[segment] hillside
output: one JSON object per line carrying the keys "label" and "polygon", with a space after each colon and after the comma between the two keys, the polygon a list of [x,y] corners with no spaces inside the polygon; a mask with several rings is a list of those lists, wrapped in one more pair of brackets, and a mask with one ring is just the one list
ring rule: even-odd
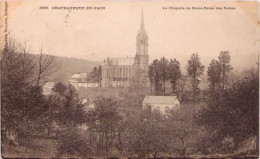
{"label": "hillside", "polygon": [[[92,71],[93,67],[98,66],[102,63],[101,62],[91,61],[82,59],[65,57],[54,56],[54,61],[53,65],[56,69],[55,73],[54,73],[49,77],[49,81],[60,82],[62,82],[67,83],[70,78],[73,74],[78,73],[88,72]],[[39,55],[31,54],[30,55],[31,57],[37,61],[37,60],[39,57]]]}
{"label": "hillside", "polygon": [[71,75],[76,74],[74,73],[79,73],[88,72],[92,71],[93,67],[97,66],[101,64],[101,62],[98,62],[81,59],[64,57],[55,57],[55,60],[57,64],[58,68],[57,73],[56,71],[54,81],[61,81],[67,83]]}

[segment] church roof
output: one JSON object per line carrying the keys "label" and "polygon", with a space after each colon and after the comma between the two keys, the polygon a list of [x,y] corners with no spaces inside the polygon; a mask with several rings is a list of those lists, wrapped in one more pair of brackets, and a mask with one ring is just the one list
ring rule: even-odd
{"label": "church roof", "polygon": [[126,57],[124,58],[109,58],[109,61],[110,65],[134,65],[134,58],[132,57]]}

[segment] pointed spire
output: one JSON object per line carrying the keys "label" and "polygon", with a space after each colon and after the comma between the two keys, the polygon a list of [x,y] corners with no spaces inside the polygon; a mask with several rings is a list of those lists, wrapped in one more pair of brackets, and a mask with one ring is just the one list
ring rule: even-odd
{"label": "pointed spire", "polygon": [[145,33],[144,20],[143,11],[143,7],[142,9],[142,15],[141,20],[140,33]]}

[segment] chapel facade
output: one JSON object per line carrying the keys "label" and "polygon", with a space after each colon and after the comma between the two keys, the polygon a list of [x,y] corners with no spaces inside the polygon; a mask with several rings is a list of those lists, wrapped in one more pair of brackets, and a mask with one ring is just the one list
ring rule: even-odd
{"label": "chapel facade", "polygon": [[137,40],[136,45],[136,54],[134,58],[130,57],[120,58],[111,58],[107,57],[102,65],[102,70],[101,87],[128,87],[132,78],[147,78],[148,80],[148,67],[149,63],[148,46],[148,35],[146,30],[145,29],[143,11],[142,13],[141,20],[140,29],[138,32],[136,39]]}

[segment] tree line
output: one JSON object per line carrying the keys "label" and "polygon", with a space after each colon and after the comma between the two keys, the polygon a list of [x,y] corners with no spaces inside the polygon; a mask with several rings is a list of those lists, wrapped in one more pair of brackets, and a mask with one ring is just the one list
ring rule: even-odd
{"label": "tree line", "polygon": [[[179,60],[173,59],[168,60],[164,57],[159,60],[155,59],[149,66],[148,74],[151,86],[154,90],[155,94],[160,94],[161,91],[165,96],[166,88],[166,82],[169,81],[171,85],[172,91],[174,93],[176,93],[176,88],[178,84],[182,87],[183,81],[182,83],[178,83],[184,75],[181,73],[180,64]],[[218,60],[213,59],[209,64],[207,74],[210,88],[214,90],[216,88],[221,88],[225,89],[228,85],[227,80],[228,82],[228,74],[232,68],[230,64],[230,56],[229,51],[221,51]],[[187,76],[189,77],[192,88],[193,101],[199,93],[199,85],[201,81],[200,76],[204,74],[205,66],[201,63],[200,58],[198,53],[193,53],[188,61],[186,66]]]}
{"label": "tree line", "polygon": [[[2,51],[1,58],[2,56],[1,89],[1,100],[2,108],[1,106],[2,116],[2,141],[10,146],[18,144],[26,144],[26,140],[31,129],[35,131],[33,135],[41,134],[48,122],[47,122],[46,114],[48,114],[50,105],[46,102],[45,98],[42,93],[42,85],[46,82],[51,79],[50,75],[59,67],[54,62],[54,57],[50,55],[44,54],[42,50],[40,51],[39,55],[35,56],[29,54],[29,50],[17,43],[13,40],[9,40],[7,44],[6,49]],[[31,123],[37,123],[35,124],[29,124]]]}

